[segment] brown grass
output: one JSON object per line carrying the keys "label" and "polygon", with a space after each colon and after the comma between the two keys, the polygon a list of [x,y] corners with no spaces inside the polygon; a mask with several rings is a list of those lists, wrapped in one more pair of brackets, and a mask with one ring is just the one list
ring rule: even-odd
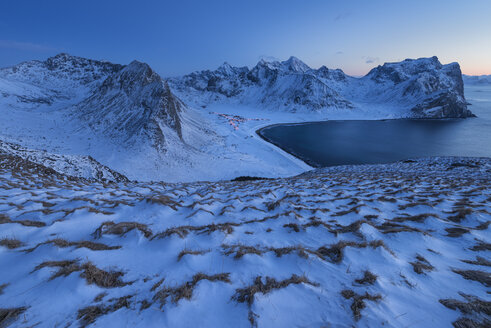
{"label": "brown grass", "polygon": [[120,278],[125,274],[118,271],[105,271],[98,268],[90,262],[87,262],[79,265],[78,260],[64,260],[62,261],[46,261],[36,266],[32,272],[39,270],[46,267],[57,267],[59,270],[52,274],[49,281],[61,276],[65,277],[74,272],[81,272],[80,276],[85,279],[88,284],[94,284],[103,288],[110,288],[126,286],[133,282],[123,282]]}
{"label": "brown grass", "polygon": [[4,292],[4,289],[10,284],[8,283],[4,283],[6,284],[1,284],[0,287],[0,294],[1,296]]}
{"label": "brown grass", "polygon": [[165,278],[162,278],[162,279],[155,283],[150,290],[150,291],[154,291],[161,286],[162,283],[164,282]]}
{"label": "brown grass", "polygon": [[377,275],[374,274],[367,270],[365,272],[364,270],[364,275],[363,277],[359,279],[355,279],[355,281],[357,284],[364,285],[372,285],[376,282],[377,278]]}
{"label": "brown grass", "polygon": [[365,300],[375,301],[379,301],[383,297],[378,294],[372,295],[367,292],[364,294],[357,294],[351,290],[342,290],[341,295],[346,299],[353,299],[353,301],[350,308],[351,308],[355,321],[358,321],[361,317],[361,310],[366,307]]}
{"label": "brown grass", "polygon": [[325,260],[326,258],[335,263],[340,263],[344,256],[344,248],[348,247],[363,248],[369,247],[374,249],[378,247],[382,247],[391,252],[387,247],[382,240],[373,240],[375,241],[367,242],[340,241],[328,247],[323,246],[319,248],[315,252],[316,255]]}
{"label": "brown grass", "polygon": [[77,248],[86,248],[95,251],[113,250],[120,249],[122,246],[110,246],[100,243],[88,241],[71,242],[60,238],[48,240],[42,243],[37,244],[35,247],[23,250],[26,252],[31,252],[38,248],[39,246],[51,244],[56,246],[60,248],[65,248],[73,246]]}
{"label": "brown grass", "polygon": [[478,243],[472,247],[471,246],[470,250],[475,251],[491,251],[491,244],[483,241],[478,240]]}
{"label": "brown grass", "polygon": [[458,309],[461,313],[466,314],[479,313],[483,313],[491,316],[491,302],[483,300],[475,296],[462,293],[459,294],[468,302],[461,301],[454,299],[442,299],[438,301],[448,308],[454,310]]}
{"label": "brown grass", "polygon": [[10,217],[5,214],[0,214],[0,224],[15,223],[22,224],[20,225],[31,227],[42,227],[46,226],[46,223],[40,221],[26,220],[11,220]]}
{"label": "brown grass", "polygon": [[177,207],[180,207],[181,205],[167,196],[163,195],[153,195],[155,196],[148,197],[147,196],[146,201],[153,204],[157,204],[166,206],[170,207],[175,211],[177,211]]}
{"label": "brown grass", "polygon": [[180,261],[181,260],[183,256],[188,255],[202,255],[207,253],[211,251],[212,250],[189,250],[185,249],[181,251],[178,256],[178,261]]}
{"label": "brown grass", "polygon": [[253,254],[261,256],[265,251],[257,248],[253,246],[243,245],[242,244],[230,245],[223,244],[222,247],[225,251],[224,250],[224,255],[230,255],[235,253],[234,258],[235,259],[239,259],[243,257],[244,255],[249,254]]}
{"label": "brown grass", "polygon": [[432,217],[436,218],[440,217],[436,214],[430,213],[422,213],[424,214],[412,215],[402,216],[393,218],[391,221],[396,222],[403,222],[408,221],[420,223],[423,223],[427,218]]}
{"label": "brown grass", "polygon": [[19,316],[27,310],[27,308],[25,307],[19,307],[17,308],[0,308],[0,327],[6,327],[8,326],[15,321],[16,321]]}
{"label": "brown grass", "polygon": [[133,297],[132,295],[127,295],[129,296],[125,296],[115,299],[108,300],[113,302],[113,304],[107,305],[94,305],[83,308],[78,311],[77,319],[80,320],[81,327],[85,327],[93,323],[101,316],[109,313],[114,312],[124,307],[129,309],[130,305],[129,299]]}
{"label": "brown grass", "polygon": [[410,263],[413,267],[414,272],[418,273],[419,274],[424,274],[427,272],[432,271],[435,269],[434,268],[425,258],[420,255],[416,255],[416,261]]}
{"label": "brown grass", "polygon": [[478,270],[468,270],[452,269],[452,271],[462,276],[464,279],[476,281],[482,284],[487,287],[491,287],[491,273]]}
{"label": "brown grass", "polygon": [[270,277],[266,277],[264,284],[261,276],[256,277],[253,284],[244,288],[236,289],[235,294],[231,298],[239,303],[247,303],[249,311],[248,317],[251,325],[256,326],[255,318],[258,316],[252,311],[252,305],[254,301],[255,294],[260,293],[265,295],[271,292],[271,291],[284,288],[292,284],[308,284],[314,286],[318,286],[318,284],[309,280],[306,276],[299,276],[294,273],[291,277],[281,281],[278,281],[274,278]]}
{"label": "brown grass", "polygon": [[394,233],[407,232],[416,232],[424,234],[428,234],[427,232],[420,229],[409,226],[408,226],[387,221],[382,224],[374,227],[380,231],[384,234]]}
{"label": "brown grass", "polygon": [[2,238],[4,239],[0,239],[0,246],[3,246],[8,248],[9,249],[15,249],[20,247],[24,245],[24,243],[14,238]]}
{"label": "brown grass", "polygon": [[172,303],[176,304],[183,298],[188,300],[192,299],[193,291],[197,284],[202,280],[207,280],[212,282],[219,281],[231,283],[230,279],[229,277],[230,273],[221,273],[213,275],[209,275],[199,272],[194,275],[191,281],[188,281],[181,285],[176,287],[165,287],[161,289],[154,295],[153,300],[158,301],[161,305],[161,309],[167,302],[167,298],[170,297]]}
{"label": "brown grass", "polygon": [[482,257],[478,256],[476,256],[476,260],[461,260],[462,262],[475,265],[487,266],[491,266],[491,261],[488,260]]}
{"label": "brown grass", "polygon": [[139,230],[146,238],[150,238],[153,234],[151,230],[147,226],[147,225],[135,222],[125,222],[115,223],[112,221],[107,221],[102,223],[100,227],[95,230],[92,235],[96,238],[101,238],[103,234],[111,234],[116,235],[123,236],[127,233],[135,229]]}
{"label": "brown grass", "polygon": [[469,318],[462,317],[460,318],[451,324],[456,328],[489,328],[491,325],[491,321],[487,319],[483,319],[483,321],[478,322],[474,320]]}
{"label": "brown grass", "polygon": [[459,223],[466,218],[466,216],[471,214],[475,211],[474,210],[470,208],[465,208],[467,209],[457,209],[449,213],[449,214],[453,214],[455,215],[448,216],[447,219],[453,222]]}
{"label": "brown grass", "polygon": [[469,230],[465,228],[456,227],[452,227],[450,228],[446,228],[445,230],[447,233],[446,237],[452,237],[454,238],[461,237],[463,234],[471,232]]}
{"label": "brown grass", "polygon": [[491,322],[488,318],[491,314],[491,302],[483,300],[475,296],[462,293],[458,293],[466,300],[462,301],[454,299],[442,299],[438,301],[443,305],[453,310],[458,310],[467,317],[460,317],[457,321],[453,322],[453,326],[457,328],[471,328],[490,327]]}
{"label": "brown grass", "polygon": [[287,223],[289,224],[284,224],[283,227],[287,228],[291,228],[292,230],[296,232],[300,232],[300,228],[299,228],[298,224],[294,223]]}

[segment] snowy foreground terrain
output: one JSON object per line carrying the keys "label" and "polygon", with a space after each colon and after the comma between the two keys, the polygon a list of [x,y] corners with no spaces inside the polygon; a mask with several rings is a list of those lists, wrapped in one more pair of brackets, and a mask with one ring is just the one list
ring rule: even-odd
{"label": "snowy foreground terrain", "polygon": [[50,169],[13,155],[0,155],[0,327],[326,327],[490,327],[490,245],[491,160],[482,158],[434,158],[383,165],[359,165],[316,170],[295,177],[269,180],[205,182],[182,184],[123,182],[101,183],[66,177]]}

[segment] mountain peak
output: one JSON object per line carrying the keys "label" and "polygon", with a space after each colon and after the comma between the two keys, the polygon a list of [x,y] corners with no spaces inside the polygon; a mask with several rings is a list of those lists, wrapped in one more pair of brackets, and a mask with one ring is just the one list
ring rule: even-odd
{"label": "mountain peak", "polygon": [[297,72],[305,72],[311,69],[310,67],[299,59],[297,57],[291,56],[288,60],[281,62],[281,65],[285,68],[290,71]]}

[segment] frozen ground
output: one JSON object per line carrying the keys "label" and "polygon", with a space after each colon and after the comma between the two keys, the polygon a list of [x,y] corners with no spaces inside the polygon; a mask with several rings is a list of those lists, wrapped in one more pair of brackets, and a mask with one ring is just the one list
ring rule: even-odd
{"label": "frozen ground", "polygon": [[132,183],[103,184],[66,178],[33,163],[3,154],[0,158],[0,297],[0,326],[19,327],[251,327],[347,327],[450,327],[490,327],[490,245],[491,159],[435,158],[384,165],[348,166],[317,170],[291,178],[237,182],[197,182],[188,184]]}

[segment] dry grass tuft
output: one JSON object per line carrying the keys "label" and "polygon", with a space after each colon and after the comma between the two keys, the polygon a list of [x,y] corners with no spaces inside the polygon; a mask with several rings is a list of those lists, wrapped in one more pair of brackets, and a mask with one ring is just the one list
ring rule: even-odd
{"label": "dry grass tuft", "polygon": [[162,278],[162,279],[155,283],[150,290],[151,291],[153,292],[154,291],[161,286],[162,283],[164,282],[165,278]]}
{"label": "dry grass tuft", "polygon": [[481,322],[478,322],[474,320],[469,318],[462,317],[460,318],[451,324],[456,328],[488,328],[491,326],[491,322],[489,319],[485,319]]}
{"label": "dry grass tuft", "polygon": [[211,251],[212,250],[189,250],[185,249],[181,251],[178,256],[178,261],[180,261],[181,260],[183,256],[188,255],[202,255],[207,253]]}
{"label": "dry grass tuft", "polygon": [[4,289],[10,284],[8,283],[4,283],[6,284],[1,284],[0,287],[0,294],[1,296],[4,292]]}
{"label": "dry grass tuft", "polygon": [[270,202],[265,203],[265,205],[268,211],[272,211],[276,209],[276,208],[280,206],[281,202],[280,200],[276,200],[278,201]]}
{"label": "dry grass tuft", "polygon": [[478,243],[472,247],[471,246],[470,250],[475,251],[491,251],[491,243],[489,243],[482,241],[478,240]]}
{"label": "dry grass tuft", "polygon": [[454,227],[450,228],[446,228],[445,230],[447,233],[446,237],[454,237],[452,238],[461,237],[463,234],[471,232],[468,229],[464,228],[457,227]]}
{"label": "dry grass tuft", "polygon": [[374,227],[380,231],[384,234],[394,233],[405,232],[416,232],[424,234],[427,234],[427,232],[417,228],[387,221],[382,224]]}
{"label": "dry grass tuft", "polygon": [[430,217],[438,218],[440,217],[436,214],[430,213],[424,213],[422,214],[414,215],[410,215],[398,217],[393,218],[391,221],[396,222],[403,222],[408,221],[420,223],[424,223],[425,220]]}
{"label": "dry grass tuft", "polygon": [[77,319],[80,320],[81,327],[85,327],[93,323],[101,316],[109,313],[114,312],[124,307],[129,309],[130,305],[129,299],[133,297],[131,294],[127,296],[122,297],[115,299],[110,299],[114,304],[106,305],[94,305],[83,308],[78,311]]}
{"label": "dry grass tuft", "polygon": [[358,321],[361,317],[361,310],[365,308],[366,307],[365,300],[375,301],[379,301],[382,297],[378,294],[372,295],[367,292],[365,292],[365,294],[360,295],[351,290],[343,290],[342,292],[341,290],[341,295],[346,299],[353,299],[353,301],[351,305],[351,308],[355,321]]}
{"label": "dry grass tuft", "polygon": [[377,278],[377,275],[374,274],[367,270],[365,272],[364,270],[364,275],[363,277],[359,279],[355,279],[355,281],[357,284],[364,285],[372,285],[376,282]]}
{"label": "dry grass tuft", "polygon": [[249,310],[248,318],[252,326],[256,326],[255,318],[258,316],[252,311],[252,305],[254,301],[255,294],[260,293],[265,295],[271,292],[271,291],[284,288],[292,284],[308,284],[314,286],[318,286],[318,284],[310,281],[307,277],[294,274],[291,277],[281,281],[277,281],[275,278],[269,277],[265,277],[265,283],[263,283],[261,275],[256,277],[253,284],[244,288],[236,289],[235,293],[232,297],[232,299],[240,303],[247,303]]}
{"label": "dry grass tuft", "polygon": [[454,310],[458,310],[464,314],[471,314],[475,312],[478,313],[483,313],[491,316],[491,302],[483,300],[475,296],[462,293],[459,294],[468,302],[461,301],[454,299],[442,299],[438,301],[448,308]]}
{"label": "dry grass tuft", "polygon": [[167,298],[170,297],[172,303],[176,304],[183,298],[188,300],[192,299],[193,291],[197,284],[202,280],[207,280],[213,282],[220,281],[224,282],[229,283],[231,282],[229,277],[230,273],[221,273],[213,275],[209,275],[199,272],[194,275],[191,281],[186,282],[180,286],[174,287],[165,287],[160,290],[154,295],[153,300],[158,301],[161,305],[161,309],[167,302]]}
{"label": "dry grass tuft", "polygon": [[488,260],[482,257],[478,256],[476,256],[476,260],[461,260],[462,262],[475,265],[487,266],[491,266],[491,261]]}
{"label": "dry grass tuft", "polygon": [[309,250],[305,249],[303,246],[299,245],[297,246],[291,246],[279,248],[269,248],[269,250],[273,251],[277,257],[281,257],[285,255],[289,254],[293,252],[297,252],[297,255],[303,258],[308,258],[308,254]]}
{"label": "dry grass tuft", "polygon": [[0,246],[3,246],[8,248],[9,249],[15,249],[20,247],[24,245],[23,242],[20,241],[14,238],[2,238],[4,239],[0,239]]}
{"label": "dry grass tuft", "polygon": [[482,284],[487,287],[491,287],[491,273],[478,270],[468,270],[452,269],[452,271],[462,276],[464,279],[476,281]]}
{"label": "dry grass tuft", "polygon": [[299,228],[298,224],[294,223],[287,223],[289,224],[284,224],[283,227],[287,228],[291,228],[292,230],[296,232],[300,232],[300,228]]}
{"label": "dry grass tuft", "polygon": [[382,247],[389,251],[391,251],[387,247],[382,240],[373,240],[375,241],[367,242],[340,241],[328,247],[323,246],[317,249],[314,253],[321,258],[325,260],[326,258],[335,263],[340,263],[344,256],[344,248],[348,247],[363,248],[369,247],[374,249],[378,247]]}
{"label": "dry grass tuft", "polygon": [[115,223],[112,221],[107,221],[102,223],[100,227],[96,229],[92,235],[96,238],[101,238],[103,234],[111,234],[116,235],[123,236],[127,233],[135,229],[139,230],[146,238],[150,238],[153,234],[151,230],[147,226],[147,225],[135,222],[125,222]]}
{"label": "dry grass tuft", "polygon": [[103,288],[110,288],[126,286],[133,282],[123,282],[120,278],[125,274],[118,271],[105,271],[98,268],[90,262],[79,264],[77,260],[65,260],[63,261],[47,261],[42,263],[35,267],[35,268],[32,272],[39,270],[46,267],[57,267],[59,270],[52,274],[49,281],[61,276],[65,277],[74,272],[81,272],[80,276],[86,280],[88,284],[94,284]]}
{"label": "dry grass tuft", "polygon": [[425,271],[432,271],[435,269],[434,268],[425,258],[418,254],[416,256],[416,261],[410,263],[413,267],[414,272],[418,273],[419,274],[423,274],[427,272]]}
{"label": "dry grass tuft", "polygon": [[157,195],[150,197],[146,198],[146,201],[153,204],[157,204],[166,206],[170,207],[175,211],[177,211],[177,207],[180,207],[181,205],[167,196],[163,195]]}
{"label": "dry grass tuft", "polygon": [[244,255],[249,254],[255,254],[261,256],[266,251],[257,248],[253,246],[243,245],[242,244],[230,245],[223,244],[222,247],[225,251],[224,250],[224,255],[230,255],[235,253],[234,258],[235,259],[239,259],[243,257]]}
{"label": "dry grass tuft", "polygon": [[0,224],[15,223],[22,224],[20,225],[31,227],[42,227],[46,226],[46,223],[40,221],[26,220],[11,220],[10,217],[5,214],[0,214]]}
{"label": "dry grass tuft", "polygon": [[475,296],[462,293],[459,293],[467,302],[454,299],[442,299],[438,301],[443,305],[453,310],[458,310],[467,317],[460,317],[457,321],[453,322],[453,326],[457,328],[489,327],[491,323],[488,318],[491,314],[491,302],[483,300]]}
{"label": "dry grass tuft", "polygon": [[17,308],[0,308],[0,327],[6,327],[8,326],[16,320],[23,313],[28,309],[25,307],[19,307]]}
{"label": "dry grass tuft", "polygon": [[60,248],[65,248],[74,246],[77,248],[86,248],[95,251],[113,250],[120,249],[122,246],[110,246],[100,243],[93,242],[89,241],[71,242],[60,238],[55,238],[57,239],[52,239],[38,244],[32,248],[26,249],[24,251],[29,253],[35,250],[42,245],[46,245],[51,244],[56,246]]}

